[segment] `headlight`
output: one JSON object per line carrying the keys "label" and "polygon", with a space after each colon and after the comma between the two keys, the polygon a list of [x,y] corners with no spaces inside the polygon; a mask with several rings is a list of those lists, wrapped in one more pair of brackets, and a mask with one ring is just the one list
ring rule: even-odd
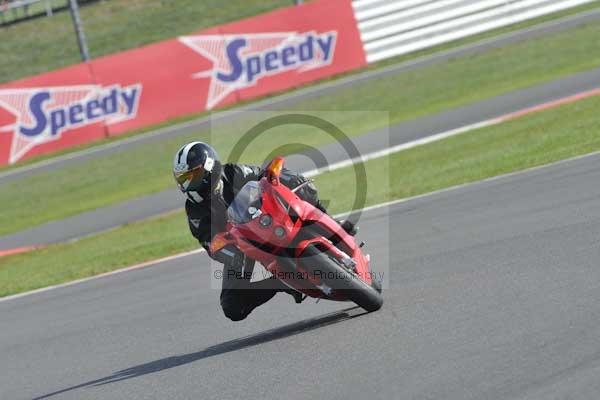
{"label": "headlight", "polygon": [[269,226],[272,222],[272,217],[268,214],[264,214],[259,218],[259,222],[261,226],[265,227]]}
{"label": "headlight", "polygon": [[285,236],[285,232],[286,233],[284,228],[280,226],[277,226],[274,230],[274,234],[279,238],[281,238]]}

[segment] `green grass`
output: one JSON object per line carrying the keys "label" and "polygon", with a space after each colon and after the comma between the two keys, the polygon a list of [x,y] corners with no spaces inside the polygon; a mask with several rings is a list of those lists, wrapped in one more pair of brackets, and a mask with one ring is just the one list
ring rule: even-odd
{"label": "green grass", "polygon": [[0,258],[0,297],[16,293],[96,275],[146,260],[153,259],[196,248],[199,244],[189,233],[185,216],[183,212],[168,215],[128,225],[109,231],[84,238],[75,242],[54,245],[29,253]]}
{"label": "green grass", "polygon": [[[295,104],[291,110],[389,110],[389,123],[396,123],[478,101],[496,95],[543,82],[600,65],[600,24],[591,24],[563,33],[518,43],[471,56],[453,59],[437,65],[376,80],[338,91],[330,95]],[[0,188],[0,235],[147,194],[154,193],[173,186],[170,170],[172,154],[185,141],[195,139],[210,140],[224,157],[251,123],[242,119],[233,123],[219,124],[210,131],[195,132],[183,137],[168,137],[157,143],[145,144],[125,153],[117,153],[51,172],[42,172],[29,178],[6,184]],[[295,142],[317,147],[332,140],[325,135],[316,134],[314,130],[299,126],[291,126],[273,132],[252,145],[253,151],[245,153],[244,162],[260,162],[271,149],[290,142],[290,137]],[[387,125],[388,121],[381,113],[351,113],[335,112],[327,116],[350,135],[357,135]],[[44,193],[42,207],[39,198],[40,193]]]}
{"label": "green grass", "polygon": [[[600,150],[600,96],[491,127],[485,128],[367,162],[365,166],[368,178],[367,197],[367,205],[408,197],[464,183],[471,182]],[[198,245],[190,236],[182,211],[173,214],[128,225],[74,242],[49,246],[42,250],[0,258],[0,297],[93,275],[194,248]],[[329,211],[333,213],[350,209],[356,188],[352,168],[347,168],[317,176],[317,184],[322,199],[331,199]]]}
{"label": "green grass", "polygon": [[[136,47],[227,22],[240,19],[292,4],[291,0],[232,0],[228,1],[210,0],[185,0],[169,1],[147,0],[107,0],[92,3],[80,9],[81,16],[90,53],[93,58]],[[80,56],[69,11],[62,11],[50,17],[37,18],[0,28],[0,82],[5,82],[80,62]]]}

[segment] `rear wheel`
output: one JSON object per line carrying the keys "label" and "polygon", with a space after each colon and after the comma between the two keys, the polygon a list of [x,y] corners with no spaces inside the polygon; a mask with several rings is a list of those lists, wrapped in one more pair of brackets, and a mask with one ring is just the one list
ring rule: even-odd
{"label": "rear wheel", "polygon": [[355,303],[367,311],[372,312],[380,309],[383,303],[383,299],[379,291],[365,282],[353,273],[313,245],[308,245],[302,256],[304,266],[313,268],[310,272],[320,277],[324,290],[330,290],[333,292],[342,292],[347,299]]}

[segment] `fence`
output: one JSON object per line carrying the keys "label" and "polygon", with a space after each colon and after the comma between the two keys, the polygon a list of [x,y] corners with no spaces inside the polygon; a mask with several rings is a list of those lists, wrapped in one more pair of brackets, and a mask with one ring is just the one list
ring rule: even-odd
{"label": "fence", "polygon": [[[69,7],[68,0],[0,0],[0,24],[5,24],[18,23],[25,20],[44,16],[51,17],[57,12],[65,11]],[[79,3],[88,3],[96,0],[80,0]]]}
{"label": "fence", "polygon": [[353,6],[368,62],[370,63],[438,45],[480,33],[584,4],[595,0],[428,0],[353,0]]}
{"label": "fence", "polygon": [[[56,6],[55,2],[51,0],[0,0],[0,19],[4,20],[6,18],[4,14],[13,13],[13,19],[18,19],[21,15],[24,17],[28,17],[35,13],[44,12],[48,16],[52,16],[53,10]],[[63,0],[61,6],[66,7],[66,1]]]}

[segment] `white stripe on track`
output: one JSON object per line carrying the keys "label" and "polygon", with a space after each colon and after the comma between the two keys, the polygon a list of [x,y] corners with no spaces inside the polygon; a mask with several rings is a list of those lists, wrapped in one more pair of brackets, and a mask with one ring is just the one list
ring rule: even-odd
{"label": "white stripe on track", "polygon": [[144,262],[120,269],[85,278],[80,279],[68,282],[21,293],[0,298],[0,302],[12,300],[57,289],[63,288],[105,277],[122,273],[141,269],[155,265],[160,263],[174,260],[203,252],[205,249],[196,249],[188,252],[180,253],[170,256]]}
{"label": "white stripe on track", "polygon": [[357,163],[383,157],[412,148],[427,144],[481,128],[493,125],[497,123],[496,120],[489,120],[469,125],[423,138],[380,150],[351,159],[344,160],[316,169],[305,172],[303,175],[307,177],[313,177],[320,174],[333,171],[350,166]]}
{"label": "white stripe on track", "polygon": [[325,173],[351,166],[354,164],[371,160],[383,157],[406,150],[483,128],[492,126],[517,119],[528,115],[548,110],[596,96],[600,96],[600,88],[596,88],[588,90],[547,102],[496,117],[483,121],[475,123],[408,142],[349,159],[340,161],[323,167],[304,172],[303,175],[307,177],[313,177]]}

